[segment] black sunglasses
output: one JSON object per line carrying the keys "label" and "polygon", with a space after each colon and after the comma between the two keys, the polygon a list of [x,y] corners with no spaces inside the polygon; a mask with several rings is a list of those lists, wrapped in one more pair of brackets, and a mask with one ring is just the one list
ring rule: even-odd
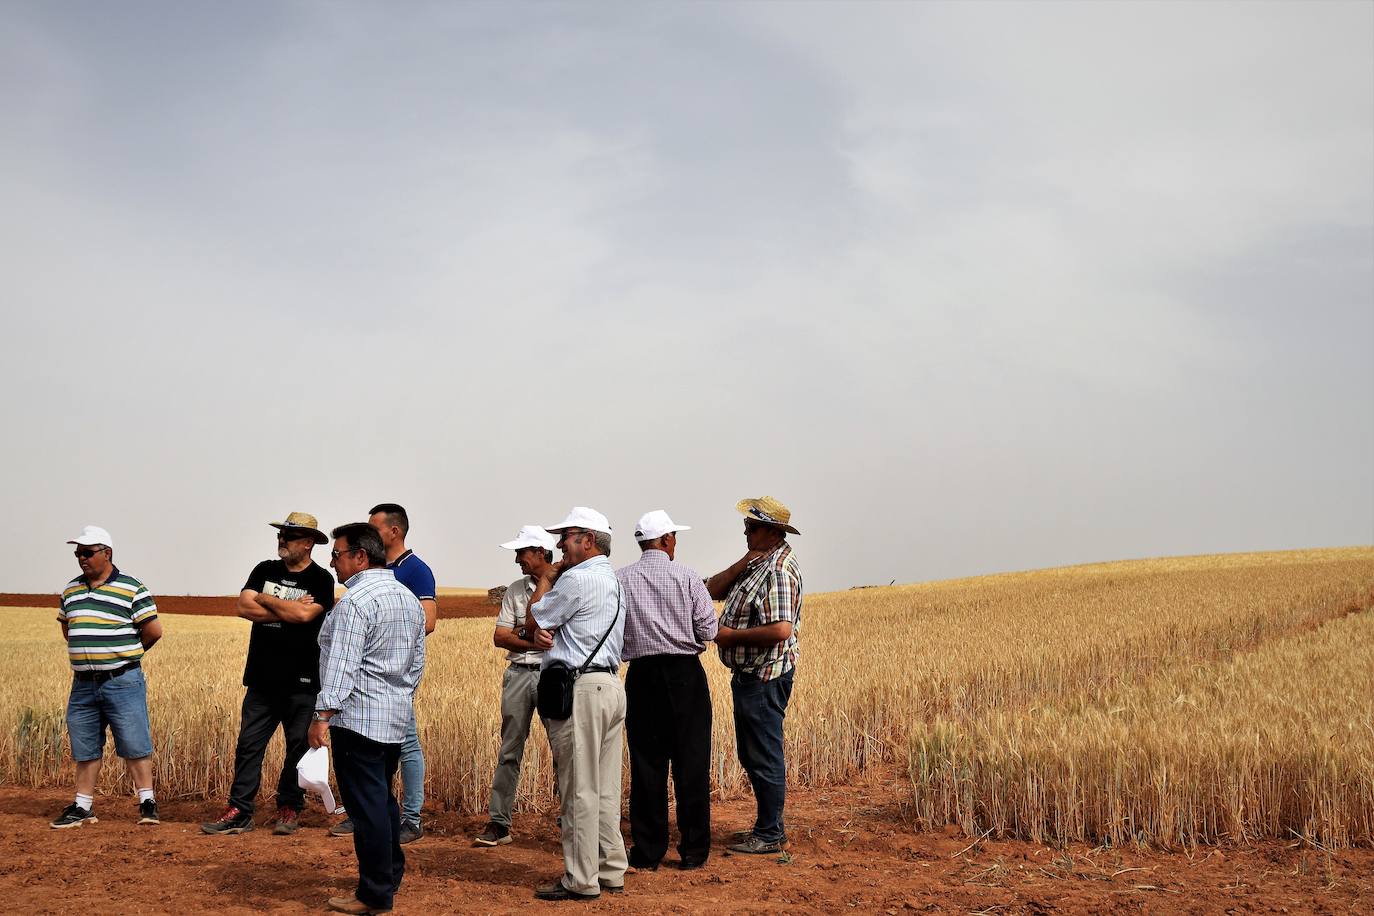
{"label": "black sunglasses", "polygon": [[108,549],[107,547],[91,547],[79,548],[74,551],[74,556],[83,559],[88,559]]}

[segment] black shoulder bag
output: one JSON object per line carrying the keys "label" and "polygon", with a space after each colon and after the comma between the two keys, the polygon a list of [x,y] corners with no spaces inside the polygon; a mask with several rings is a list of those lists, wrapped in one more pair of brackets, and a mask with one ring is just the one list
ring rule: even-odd
{"label": "black shoulder bag", "polygon": [[610,628],[603,635],[580,668],[574,669],[560,661],[554,661],[542,668],[537,685],[537,711],[545,719],[562,721],[569,718],[572,713],[575,681],[588,667],[618,621],[620,597],[620,590],[617,582],[616,599],[616,611]]}

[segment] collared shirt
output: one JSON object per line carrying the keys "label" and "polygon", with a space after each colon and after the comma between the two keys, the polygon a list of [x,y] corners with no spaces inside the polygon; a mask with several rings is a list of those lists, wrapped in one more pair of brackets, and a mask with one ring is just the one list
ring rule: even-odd
{"label": "collared shirt", "polygon": [[625,592],[626,619],[623,658],[627,660],[653,655],[699,655],[718,632],[714,606],[699,574],[685,565],[675,562],[662,550],[651,548],[644,551],[638,561],[620,569],[616,574]]}
{"label": "collared shirt", "polygon": [[794,668],[799,651],[797,646],[802,608],[803,584],[799,566],[789,544],[783,542],[750,573],[738,579],[727,596],[719,625],[739,629],[790,621],[793,627],[788,639],[766,647],[740,645],[719,649],[720,658],[727,667],[753,674],[763,680],[773,679]]}
{"label": "collared shirt", "polygon": [[57,619],[67,625],[68,659],[75,671],[111,670],[141,659],[144,653],[138,629],[158,616],[153,596],[142,583],[112,565],[108,578],[102,585],[92,589],[82,575],[70,581],[63,590]]}
{"label": "collared shirt", "polygon": [[345,582],[347,590],[328,615],[319,637],[321,688],[314,707],[318,710],[339,710],[329,722],[381,743],[401,744],[411,720],[413,695],[425,667],[424,612],[415,595],[399,582],[389,568],[368,568],[359,572]]}
{"label": "collared shirt", "polygon": [[437,590],[434,576],[430,567],[411,550],[407,549],[393,562],[388,564],[388,568],[393,570],[396,579],[408,588],[419,600],[435,600]]}
{"label": "collared shirt", "polygon": [[[537,586],[534,577],[526,575],[511,583],[504,594],[496,622],[496,627],[507,628],[517,631],[525,626],[525,620],[529,599]],[[535,650],[523,651],[513,651],[507,650],[507,658],[509,662],[529,665],[539,665],[545,652]]]}
{"label": "collared shirt", "polygon": [[531,607],[535,621],[542,629],[555,630],[553,647],[545,652],[541,664],[545,667],[556,660],[574,668],[581,668],[603,634],[610,633],[589,664],[617,668],[621,662],[625,615],[623,594],[611,565],[604,555],[596,555],[562,573],[552,588]]}

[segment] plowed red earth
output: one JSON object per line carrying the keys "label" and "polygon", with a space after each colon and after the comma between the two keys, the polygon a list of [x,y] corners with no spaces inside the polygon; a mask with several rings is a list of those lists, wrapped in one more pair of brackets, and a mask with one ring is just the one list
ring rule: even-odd
{"label": "plowed red earth", "polygon": [[[235,616],[235,596],[179,596],[157,595],[156,600],[159,610],[165,613]],[[484,596],[442,595],[437,598],[440,619],[479,617],[495,617],[499,606],[489,603]],[[52,594],[34,594],[0,593],[0,607],[58,607],[58,597]]]}
{"label": "plowed red earth", "polygon": [[[902,785],[891,773],[850,786],[788,794],[790,860],[724,854],[726,834],[748,824],[753,806],[748,798],[714,805],[715,847],[705,869],[685,872],[673,868],[674,851],[659,871],[627,874],[625,893],[583,904],[534,902],[531,886],[561,873],[561,859],[553,814],[517,814],[514,844],[475,850],[467,838],[481,828],[484,818],[426,811],[428,835],[406,848],[407,873],[395,906],[397,913],[557,911],[600,912],[863,913],[1369,913],[1374,895],[1374,850],[1323,851],[1310,846],[1272,842],[1168,852],[1074,846],[1059,849],[1020,842],[974,842],[956,831],[913,833],[904,826],[895,798]],[[329,819],[313,802],[298,833],[287,838],[270,835],[267,799],[260,801],[259,829],[241,836],[205,837],[197,824],[218,814],[218,803],[164,800],[161,827],[136,827],[133,797],[97,799],[99,823],[57,832],[46,824],[71,798],[66,790],[0,790],[0,911],[31,913],[323,912],[328,896],[351,893],[357,878],[351,841],[326,836]]]}

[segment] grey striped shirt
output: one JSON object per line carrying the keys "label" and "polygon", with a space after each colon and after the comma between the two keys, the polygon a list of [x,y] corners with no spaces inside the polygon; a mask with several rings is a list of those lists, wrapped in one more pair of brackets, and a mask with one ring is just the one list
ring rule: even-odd
{"label": "grey striped shirt", "polygon": [[417,597],[386,568],[368,568],[356,574],[345,583],[348,590],[326,617],[319,636],[321,688],[315,706],[318,710],[339,710],[329,722],[381,743],[401,744],[411,721],[413,696],[425,664],[425,615]]}
{"label": "grey striped shirt", "polygon": [[626,616],[623,595],[613,569],[605,556],[597,555],[562,573],[552,588],[530,608],[536,622],[541,628],[555,631],[553,647],[545,651],[541,664],[546,668],[552,661],[559,661],[578,669],[587,661],[589,654],[610,627],[610,632],[590,665],[618,668],[621,662],[624,627]]}

